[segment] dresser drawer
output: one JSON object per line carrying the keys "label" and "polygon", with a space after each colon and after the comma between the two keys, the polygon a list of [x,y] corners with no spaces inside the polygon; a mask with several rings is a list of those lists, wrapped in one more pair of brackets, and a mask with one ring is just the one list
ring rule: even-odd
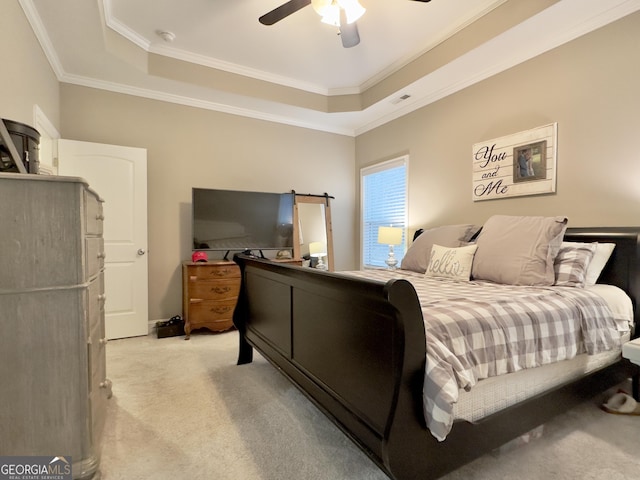
{"label": "dresser drawer", "polygon": [[236,298],[223,301],[216,301],[197,299],[189,299],[189,309],[188,316],[189,322],[193,325],[200,323],[208,323],[214,321],[231,319],[236,305]]}
{"label": "dresser drawer", "polygon": [[100,440],[103,432],[106,418],[107,402],[112,394],[112,388],[111,381],[106,378],[105,361],[103,357],[92,378],[93,387],[89,395],[91,407],[90,437],[96,451],[99,451]]}
{"label": "dresser drawer", "polygon": [[104,307],[106,299],[104,292],[104,273],[100,273],[100,275],[90,283],[87,292],[87,333],[90,337],[98,334],[101,338],[104,337],[104,323],[103,319],[104,313]]}
{"label": "dresser drawer", "polygon": [[102,201],[90,192],[86,191],[84,192],[86,201],[85,206],[85,233],[92,235],[102,235],[103,231],[103,222],[104,218],[103,214]]}
{"label": "dresser drawer", "polygon": [[239,277],[235,279],[223,280],[216,280],[196,281],[190,282],[189,289],[189,295],[190,299],[200,299],[220,301],[225,300],[235,300],[239,294],[240,286],[240,279]]}
{"label": "dresser drawer", "polygon": [[90,279],[102,270],[104,266],[105,253],[104,250],[104,241],[102,237],[89,237],[85,239],[85,244],[86,260],[85,269],[86,279]]}
{"label": "dresser drawer", "polygon": [[187,273],[189,281],[192,282],[207,280],[226,278],[240,278],[240,270],[238,266],[234,264],[212,265],[191,265],[187,267]]}
{"label": "dresser drawer", "polygon": [[89,379],[90,383],[89,387],[89,391],[94,391],[100,388],[100,384],[105,380],[106,374],[106,348],[107,340],[103,332],[99,331],[102,329],[96,329],[92,333],[88,344],[89,356]]}

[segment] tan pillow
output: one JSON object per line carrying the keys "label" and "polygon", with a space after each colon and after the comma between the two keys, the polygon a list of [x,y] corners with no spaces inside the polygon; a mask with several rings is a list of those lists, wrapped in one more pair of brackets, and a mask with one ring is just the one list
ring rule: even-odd
{"label": "tan pillow", "polygon": [[521,285],[553,285],[555,280],[554,261],[559,251],[567,224],[567,217],[515,216],[496,215],[488,219],[477,239],[477,249],[472,270],[472,278],[487,280],[502,284]]}
{"label": "tan pillow", "polygon": [[414,271],[420,273],[424,273],[427,267],[433,245],[436,244],[447,247],[458,247],[462,245],[466,242],[478,231],[480,227],[470,224],[463,224],[461,225],[450,225],[438,227],[426,230],[419,236],[415,240],[411,245],[405,254],[401,263],[401,269]]}
{"label": "tan pillow", "polygon": [[432,250],[429,263],[426,270],[425,275],[429,277],[436,277],[449,278],[460,281],[469,281],[470,279],[473,260],[477,245],[474,244],[462,247],[452,248],[441,246],[434,243]]}

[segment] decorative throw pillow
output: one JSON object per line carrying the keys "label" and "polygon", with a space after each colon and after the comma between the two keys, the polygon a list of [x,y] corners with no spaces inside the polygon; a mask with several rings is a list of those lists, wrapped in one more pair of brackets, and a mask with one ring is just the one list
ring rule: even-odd
{"label": "decorative throw pillow", "polygon": [[515,216],[496,215],[488,219],[477,239],[478,248],[474,260],[472,271],[473,278],[487,280],[502,284],[521,285],[552,285],[555,281],[554,261],[560,248],[567,224],[567,217]]}
{"label": "decorative throw pillow", "polygon": [[469,240],[481,227],[470,224],[462,224],[460,225],[450,225],[438,227],[426,230],[416,238],[407,251],[404,256],[401,265],[402,269],[414,271],[420,273],[424,273],[429,263],[432,247],[435,244],[447,247],[458,247]]}
{"label": "decorative throw pillow", "polygon": [[556,279],[554,285],[559,286],[565,286],[583,288],[585,285],[587,269],[596,250],[596,245],[592,243],[573,243],[563,242],[554,263],[554,267]]}
{"label": "decorative throw pillow", "polygon": [[462,247],[452,248],[441,246],[434,243],[431,253],[429,263],[426,269],[425,275],[431,277],[440,277],[449,278],[462,281],[469,281],[471,275],[471,271],[474,255],[478,245],[470,245]]}

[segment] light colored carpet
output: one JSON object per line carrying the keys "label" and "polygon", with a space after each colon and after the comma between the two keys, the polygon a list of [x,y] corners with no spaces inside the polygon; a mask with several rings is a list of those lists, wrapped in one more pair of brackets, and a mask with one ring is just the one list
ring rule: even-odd
{"label": "light colored carpet", "polygon": [[[152,336],[110,341],[107,350],[107,372],[113,383],[114,396],[109,403],[102,453],[102,480],[174,480],[178,479],[259,480],[387,480],[386,476],[312,404],[275,369],[256,353],[253,364],[236,366],[237,331],[218,334],[198,331],[187,342],[180,337],[158,339]],[[601,479],[612,480],[640,478],[640,458],[638,451],[640,436],[640,418],[606,414],[597,407],[601,397],[585,403],[545,425],[542,437],[528,444],[506,452],[487,455],[442,478],[447,480],[470,479]]]}

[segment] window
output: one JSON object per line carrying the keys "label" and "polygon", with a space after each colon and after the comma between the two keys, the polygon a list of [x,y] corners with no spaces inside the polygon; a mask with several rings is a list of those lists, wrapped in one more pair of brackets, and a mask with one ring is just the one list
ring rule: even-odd
{"label": "window", "polygon": [[389,245],[377,243],[378,233],[378,227],[383,226],[403,227],[402,244],[393,247],[399,266],[405,253],[406,245],[406,232],[407,206],[407,171],[408,157],[404,156],[399,158],[361,169],[362,254],[362,267],[386,267],[385,261],[389,252]]}

